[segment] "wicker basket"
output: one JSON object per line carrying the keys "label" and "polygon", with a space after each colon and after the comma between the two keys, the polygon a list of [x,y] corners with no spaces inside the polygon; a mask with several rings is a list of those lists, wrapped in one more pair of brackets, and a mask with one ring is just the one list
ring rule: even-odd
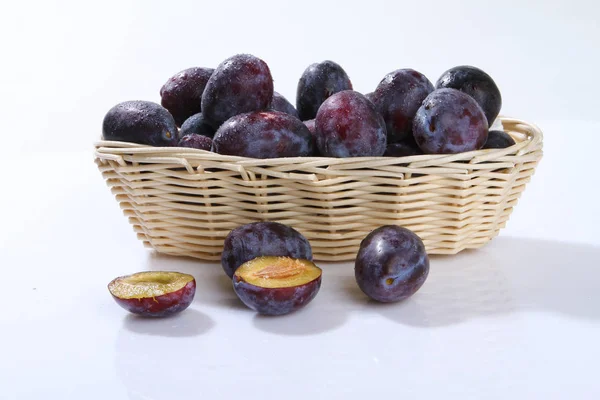
{"label": "wicker basket", "polygon": [[514,137],[518,144],[506,149],[477,151],[453,155],[423,155],[400,158],[380,157],[356,158],[288,158],[263,160],[221,155],[196,149],[150,147],[120,142],[99,141],[96,145],[96,163],[141,241],[159,252],[194,257],[206,260],[219,260],[224,239],[230,230],[240,225],[259,220],[277,221],[295,227],[311,241],[315,260],[330,261],[354,260],[361,240],[372,230],[382,225],[397,224],[413,230],[422,238],[430,254],[454,254],[466,248],[479,248],[496,236],[504,226],[542,156],[542,132],[536,127],[520,120],[501,118],[504,129]]}

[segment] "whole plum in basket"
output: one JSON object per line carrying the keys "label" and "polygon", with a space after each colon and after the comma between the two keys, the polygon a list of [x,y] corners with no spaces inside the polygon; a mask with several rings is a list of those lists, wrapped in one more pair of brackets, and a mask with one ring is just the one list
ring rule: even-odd
{"label": "whole plum in basket", "polygon": [[409,156],[420,155],[424,152],[419,148],[414,139],[411,138],[400,142],[388,144],[384,156],[389,157],[405,157]]}
{"label": "whole plum in basket", "polygon": [[313,119],[315,118],[320,107],[325,100],[334,94],[346,90],[352,90],[352,84],[348,76],[342,67],[338,64],[332,61],[327,60],[320,63],[316,63],[309,66],[304,72],[299,81],[297,89],[296,109],[302,121]]}
{"label": "whole plum in basket", "polygon": [[167,80],[160,90],[161,103],[173,116],[178,126],[182,125],[187,118],[201,111],[201,99],[206,85],[214,70],[210,68],[194,67],[179,72]]}
{"label": "whole plum in basket", "polygon": [[307,127],[313,136],[315,136],[316,128],[316,123],[315,119],[311,119],[313,120],[308,120],[304,121],[305,126]]}
{"label": "whole plum in basket", "polygon": [[192,134],[196,134],[206,136],[212,138],[214,135],[216,130],[207,122],[201,113],[198,113],[191,116],[187,119],[184,122],[181,126],[180,133],[182,137],[186,135]]}
{"label": "whole plum in basket", "polygon": [[480,106],[484,112],[489,126],[491,126],[497,117],[501,109],[502,103],[501,93],[493,79],[485,72],[478,68],[471,66],[458,66],[445,71],[436,83],[436,88],[451,88],[459,90],[473,97]]}
{"label": "whole plum in basket", "polygon": [[216,133],[213,139],[213,151],[220,154],[240,156],[263,159],[285,157],[300,157],[312,155],[314,146],[312,135],[302,121],[288,114],[276,111],[265,111],[236,115],[225,122]]}
{"label": "whole plum in basket", "polygon": [[421,149],[427,154],[453,154],[481,149],[488,137],[488,127],[487,120],[481,108],[473,98],[466,94],[454,89],[438,89],[429,95],[418,110],[413,123],[414,138]]}
{"label": "whole plum in basket", "polygon": [[412,130],[412,121],[418,109],[423,101],[434,89],[433,85],[424,75],[417,71],[410,69],[401,69],[392,72],[386,75],[379,84],[375,91],[370,97],[376,108],[383,117],[386,124],[388,139],[388,143],[394,143],[410,138]]}
{"label": "whole plum in basket", "polygon": [[298,112],[292,104],[282,95],[277,92],[274,92],[270,110],[283,112],[293,116],[299,118]]}
{"label": "whole plum in basket", "polygon": [[239,114],[256,111],[267,110],[273,98],[273,81],[269,67],[264,61],[254,56],[246,54],[240,54],[229,58],[221,63],[215,70],[208,81],[202,96],[202,113],[205,119],[216,129],[228,119]]}
{"label": "whole plum in basket", "polygon": [[334,94],[325,101],[319,109],[316,119],[316,143],[320,154],[327,157],[349,157],[382,156],[386,148],[387,140],[384,120],[376,110],[372,102],[363,95],[355,91],[348,90]]}
{"label": "whole plum in basket", "polygon": [[309,242],[304,236],[294,229],[288,226],[275,222],[255,222],[238,227],[231,231],[227,236],[224,242],[224,246],[221,261],[223,269],[229,277],[233,277],[234,273],[239,266],[249,261],[261,256],[280,256],[298,259],[312,260],[312,250]]}
{"label": "whole plum in basket", "polygon": [[372,102],[374,101],[374,94],[376,93],[372,92],[371,92],[364,94],[365,97]]}
{"label": "whole plum in basket", "polygon": [[510,135],[503,131],[493,130],[488,131],[488,138],[483,148],[486,149],[495,149],[506,148],[516,144],[514,139]]}
{"label": "whole plum in basket", "polygon": [[313,138],[314,147],[312,156],[321,156],[318,149],[316,142],[316,123],[315,119],[311,119],[313,120],[308,120],[303,122],[310,132]]}
{"label": "whole plum in basket", "polygon": [[194,148],[209,151],[211,151],[213,140],[209,137],[205,136],[196,134],[189,134],[182,137],[178,143],[178,147]]}
{"label": "whole plum in basket", "polygon": [[105,116],[103,122],[103,136],[104,140],[129,142],[154,146],[175,146],[179,141],[179,134],[175,121],[169,112],[164,108],[156,103],[145,101],[127,101],[118,104],[109,110]]}

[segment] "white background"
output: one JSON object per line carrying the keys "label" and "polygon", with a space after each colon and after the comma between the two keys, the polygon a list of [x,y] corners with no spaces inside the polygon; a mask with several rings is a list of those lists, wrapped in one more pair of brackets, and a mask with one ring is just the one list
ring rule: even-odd
{"label": "white background", "polygon": [[[0,399],[81,399],[360,398],[386,396],[421,398],[498,399],[600,399],[599,365],[600,353],[600,237],[596,161],[600,147],[599,92],[600,7],[593,1],[448,1],[408,2],[374,1],[289,1],[154,2],[147,1],[59,2],[15,2],[2,5],[0,83],[1,129],[0,265],[3,271],[0,322]],[[537,123],[545,132],[545,157],[501,236],[483,249],[453,257],[433,257],[430,279],[418,294],[405,303],[385,307],[368,301],[354,286],[352,264],[324,264],[324,283],[318,298],[300,313],[277,319],[260,318],[240,305],[218,265],[158,256],[141,247],[93,164],[92,143],[100,136],[102,117],[113,104],[129,99],[159,100],[158,89],[171,74],[190,66],[215,66],[223,59],[240,51],[254,54],[269,62],[277,90],[293,101],[298,77],[308,64],[330,58],[344,66],[358,91],[370,92],[387,72],[408,66],[435,79],[445,70],[458,64],[473,64],[491,73],[502,90],[505,114]],[[146,269],[175,269],[195,274],[199,287],[194,305],[175,319],[144,322],[130,317],[113,303],[105,286],[113,277]]]}

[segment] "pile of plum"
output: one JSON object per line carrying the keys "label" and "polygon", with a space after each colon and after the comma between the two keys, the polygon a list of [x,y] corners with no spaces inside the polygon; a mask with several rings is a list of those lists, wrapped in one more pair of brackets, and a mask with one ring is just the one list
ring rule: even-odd
{"label": "pile of plum", "polygon": [[[255,222],[233,229],[225,239],[221,262],[224,271],[232,280],[233,289],[243,304],[263,315],[283,315],[301,309],[313,300],[321,287],[322,270],[312,262],[313,255],[310,243],[303,235],[291,227],[275,222]],[[381,302],[394,302],[406,299],[418,291],[424,283],[429,273],[429,259],[422,241],[416,234],[403,227],[388,225],[376,229],[366,236],[361,243],[355,262],[355,279],[360,289],[371,299]],[[192,303],[197,283],[192,275],[169,271],[147,271],[114,279],[107,287],[118,304],[132,313],[152,317],[163,317],[183,311]]]}
{"label": "pile of plum", "polygon": [[238,54],[224,61],[215,69],[197,67],[184,70],[169,78],[160,91],[162,105],[146,101],[126,101],[110,109],[103,120],[103,136],[105,140],[123,141],[148,145],[191,147],[223,154],[263,159],[283,157],[327,157],[406,156],[422,154],[452,154],[487,148],[505,148],[516,143],[506,132],[488,130],[501,111],[501,93],[491,77],[480,69],[470,66],[458,66],[443,73],[434,86],[423,74],[411,69],[400,69],[387,74],[373,92],[364,95],[354,90],[349,77],[342,67],[334,62],[328,61],[310,65],[300,77],[297,90],[296,107],[274,90],[272,77],[268,65],[262,60],[249,54]]}

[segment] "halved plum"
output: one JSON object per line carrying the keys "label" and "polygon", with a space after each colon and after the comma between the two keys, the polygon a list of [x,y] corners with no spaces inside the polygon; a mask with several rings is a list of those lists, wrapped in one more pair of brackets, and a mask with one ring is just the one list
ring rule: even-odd
{"label": "halved plum", "polygon": [[283,315],[300,309],[308,304],[316,295],[320,289],[322,270],[313,263],[307,260],[284,257],[262,256],[247,262],[240,266],[236,271],[233,278],[233,284],[234,290],[240,299],[245,305],[261,314],[268,315]]}
{"label": "halved plum", "polygon": [[271,221],[261,221],[240,226],[232,230],[225,239],[221,259],[222,267],[227,275],[232,279],[236,269],[245,263],[261,256],[277,256],[301,259],[312,260],[312,250],[309,241],[300,232],[289,226]]}
{"label": "halved plum", "polygon": [[196,288],[196,281],[192,275],[167,271],[146,271],[116,278],[108,284],[108,288],[115,301],[123,308],[135,314],[151,317],[165,317],[185,310],[193,300]]}

